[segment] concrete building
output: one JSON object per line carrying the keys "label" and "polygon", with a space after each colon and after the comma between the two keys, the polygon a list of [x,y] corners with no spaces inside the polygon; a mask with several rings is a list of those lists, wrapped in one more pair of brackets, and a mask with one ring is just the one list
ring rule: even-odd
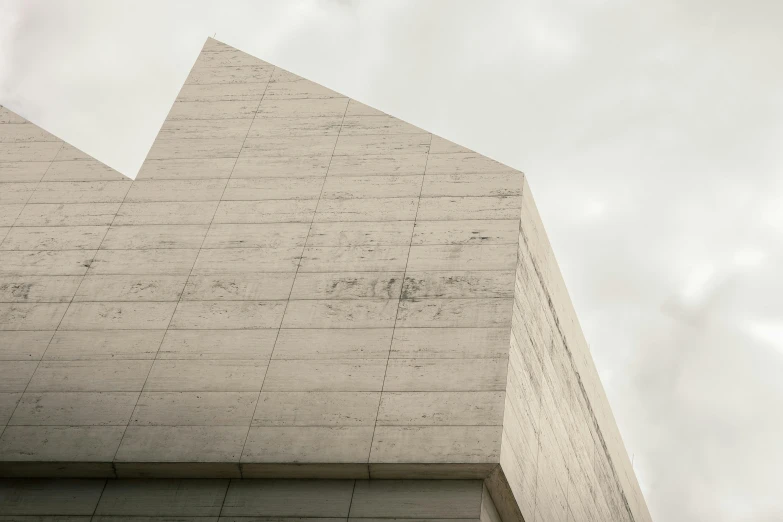
{"label": "concrete building", "polygon": [[134,182],[6,109],[0,108],[0,476],[0,515],[27,520],[118,520],[122,517],[202,517],[225,520],[371,519],[640,522],[651,520],[523,174],[497,162],[209,38],[174,104]]}

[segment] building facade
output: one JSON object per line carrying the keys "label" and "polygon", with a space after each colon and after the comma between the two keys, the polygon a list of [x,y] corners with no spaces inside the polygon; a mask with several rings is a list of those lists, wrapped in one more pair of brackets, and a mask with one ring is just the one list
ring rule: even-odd
{"label": "building facade", "polygon": [[244,517],[368,519],[382,518],[528,521],[651,521],[523,173],[216,41],[208,38],[135,180],[130,180],[8,110],[0,108],[0,432],[0,515],[94,517]]}

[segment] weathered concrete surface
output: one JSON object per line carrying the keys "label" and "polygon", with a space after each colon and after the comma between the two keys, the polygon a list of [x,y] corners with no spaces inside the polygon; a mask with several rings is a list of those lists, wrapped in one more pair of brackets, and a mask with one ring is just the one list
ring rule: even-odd
{"label": "weathered concrete surface", "polygon": [[6,476],[392,479],[485,478],[505,520],[650,520],[524,177],[522,173],[209,38],[134,182],[7,110],[0,109],[0,472]]}
{"label": "weathered concrete surface", "polygon": [[651,519],[618,432],[587,346],[529,190],[525,183],[516,275],[514,307],[503,433],[499,474],[490,479],[494,490],[511,492],[517,504],[514,517],[526,520],[625,521],[647,521]]}

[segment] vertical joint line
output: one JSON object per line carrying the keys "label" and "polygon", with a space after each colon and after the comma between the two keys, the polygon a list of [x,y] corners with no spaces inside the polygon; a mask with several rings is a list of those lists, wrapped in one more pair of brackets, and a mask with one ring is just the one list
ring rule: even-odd
{"label": "vertical joint line", "polygon": [[433,134],[430,132],[430,140],[428,145],[426,158],[422,176],[422,180],[416,204],[416,209],[414,217],[405,268],[404,267],[402,282],[398,299],[398,305],[389,346],[382,384],[379,394],[378,408],[377,408],[370,449],[371,454],[378,425],[378,420],[385,384],[385,380],[387,375],[396,327],[403,295],[412,245],[421,197],[423,190],[423,186],[426,176],[426,172],[433,138]]}
{"label": "vertical joint line", "polygon": [[273,358],[278,339],[291,297],[303,256],[308,243],[310,234],[328,175],[328,173],[340,135],[345,116],[350,100],[348,99],[335,142],[324,177],[316,204],[312,215],[307,234],[303,243],[292,282],[288,297],[285,301],[284,308],[281,317],[280,324],[278,325],[277,332],[267,366],[264,379],[259,390],[257,399],[240,456],[240,474],[242,469],[241,462],[241,458],[244,453],[245,447],[249,438],[249,433],[252,428],[252,423],[256,413],[259,404],[264,382]]}

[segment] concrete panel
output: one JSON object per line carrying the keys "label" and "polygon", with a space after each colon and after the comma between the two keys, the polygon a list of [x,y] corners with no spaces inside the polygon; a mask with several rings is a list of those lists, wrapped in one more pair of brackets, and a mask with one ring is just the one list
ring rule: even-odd
{"label": "concrete panel", "polygon": [[212,201],[219,200],[228,181],[221,179],[192,179],[180,180],[162,179],[160,180],[145,180],[135,181],[132,187],[125,198],[125,201],[133,203],[163,201],[177,201],[182,202],[191,201]]}
{"label": "concrete panel", "polygon": [[103,249],[137,250],[142,249],[190,249],[199,248],[203,242],[208,229],[207,225],[153,225],[137,226],[130,225],[110,227],[99,247]]}
{"label": "concrete panel", "polygon": [[327,329],[305,328],[303,329],[284,329],[279,332],[272,357],[274,359],[338,359],[342,358],[369,359],[388,359],[389,349],[393,328],[343,329]]}
{"label": "concrete panel", "polygon": [[162,275],[88,275],[81,280],[78,290],[73,297],[74,302],[90,301],[177,301],[182,293],[187,277],[183,275],[174,275],[170,276]]}
{"label": "concrete panel", "polygon": [[123,203],[119,210],[113,223],[117,225],[170,224],[208,224],[212,221],[218,202],[213,200],[212,202],[163,202],[141,203]]}
{"label": "concrete panel", "polygon": [[45,360],[38,365],[27,389],[30,392],[92,392],[115,391],[141,391],[152,364],[150,360]]}
{"label": "concrete panel", "polygon": [[13,225],[18,216],[22,210],[24,206],[23,204],[16,204],[12,205],[8,204],[9,205],[0,205],[0,226],[9,227]]}
{"label": "concrete panel", "polygon": [[111,168],[97,161],[91,159],[83,161],[53,161],[41,181],[112,181],[117,180],[124,181],[128,179],[125,176]]}
{"label": "concrete panel", "polygon": [[521,174],[509,167],[489,158],[473,152],[443,152],[442,149],[428,161],[426,174],[481,174],[493,172],[504,172],[509,173],[514,172]]}
{"label": "concrete panel", "polygon": [[457,298],[461,297],[474,298],[490,298],[513,297],[513,289],[514,273],[510,271],[450,271],[428,272],[414,272],[408,271],[405,278],[405,283],[402,290],[402,299],[445,298]]}
{"label": "concrete panel", "polygon": [[158,359],[202,359],[207,360],[222,359],[229,360],[233,359],[246,360],[268,360],[273,349],[278,333],[276,329],[261,329],[257,330],[168,330],[158,352]]}
{"label": "concrete panel", "polygon": [[7,426],[0,438],[0,461],[67,462],[109,462],[113,459],[125,431],[125,426]]}
{"label": "concrete panel", "polygon": [[341,95],[322,86],[302,79],[297,79],[299,80],[286,82],[270,82],[266,92],[265,97],[271,100],[314,99],[321,98],[342,98]]}
{"label": "concrete panel", "polygon": [[251,100],[229,101],[182,101],[176,100],[173,105],[167,116],[167,120],[200,120],[252,118],[258,103]]}
{"label": "concrete panel", "polygon": [[203,275],[262,272],[295,272],[299,263],[302,249],[297,247],[283,247],[281,248],[244,248],[222,249],[203,249],[198,254],[198,258],[192,266],[192,274]]}
{"label": "concrete panel", "polygon": [[183,301],[179,303],[169,326],[172,329],[197,329],[207,326],[211,329],[248,329],[275,328],[279,327],[285,310],[285,303],[281,301]]}
{"label": "concrete panel", "polygon": [[[229,158],[169,159],[153,160],[147,159],[142,166],[137,176],[136,180],[168,180],[191,179],[208,179],[229,178],[236,160],[234,156]],[[187,132],[196,132],[191,129],[208,129],[212,132],[216,132],[215,129],[224,129],[223,132],[227,132],[226,127],[230,125],[229,129],[234,129],[238,126],[245,126],[245,132],[250,120],[218,120],[166,122],[159,136],[163,135],[164,129],[169,128],[167,132],[172,133],[175,129],[180,135]]]}
{"label": "concrete panel", "polygon": [[22,396],[22,392],[10,393],[0,392],[0,426],[5,426],[8,422],[17,406]]}
{"label": "concrete panel", "polygon": [[308,236],[307,247],[335,247],[383,245],[409,245],[414,221],[392,221],[390,222],[345,222],[313,223]]}
{"label": "concrete panel", "polygon": [[81,276],[0,276],[0,302],[70,302],[82,280]]}
{"label": "concrete panel", "polygon": [[[367,462],[373,437],[373,427],[366,427],[298,426],[294,427],[251,427],[242,456],[242,463],[261,462],[279,463],[284,462],[330,463],[334,464]],[[286,444],[279,444],[284,439]]]}
{"label": "concrete panel", "polygon": [[83,151],[67,143],[63,143],[63,144],[56,157],[56,161],[96,161]]}
{"label": "concrete panel", "polygon": [[411,247],[410,251],[409,268],[413,271],[438,270],[497,270],[506,271],[513,270],[516,262],[516,245],[416,245]]}
{"label": "concrete panel", "polygon": [[389,359],[383,391],[505,391],[507,360],[500,358],[488,358],[486,359]]}
{"label": "concrete panel", "polygon": [[318,99],[282,99],[278,98],[264,98],[258,108],[257,115],[262,118],[288,118],[292,117],[303,118],[326,117],[341,117],[345,114],[348,103],[348,98],[341,97]]}
{"label": "concrete panel", "polygon": [[340,135],[334,150],[334,156],[353,155],[394,155],[424,153],[428,151],[431,138],[430,134],[398,134],[388,135],[371,134],[367,135]]}
{"label": "concrete panel", "polygon": [[474,425],[481,426],[496,425],[501,426],[503,419],[503,406],[504,392],[383,392],[378,412],[378,425],[400,426],[405,425],[419,426],[426,425],[454,425],[461,426]]}
{"label": "concrete panel", "polygon": [[376,300],[313,300],[289,301],[282,324],[282,328],[384,328],[393,327],[398,303],[396,299]]}
{"label": "concrete panel", "polygon": [[246,426],[250,424],[258,397],[257,393],[249,392],[143,392],[136,403],[131,421],[131,425],[194,426]]}
{"label": "concrete panel", "polygon": [[26,205],[18,217],[15,224],[24,227],[55,226],[107,226],[111,224],[120,207],[120,203],[75,203],[73,204],[36,204]]}
{"label": "concrete panel", "polygon": [[518,219],[521,202],[521,198],[512,196],[502,197],[421,197],[417,218],[425,221],[442,220],[453,220],[457,221],[470,220],[501,220]]}
{"label": "concrete panel", "polygon": [[441,299],[401,300],[396,323],[401,327],[409,328],[422,327],[452,327],[475,328],[510,327],[511,304],[510,300],[501,298],[493,299],[484,298],[480,299],[463,298],[465,299]]}
{"label": "concrete panel", "polygon": [[320,273],[305,273],[297,274],[295,283],[290,295],[290,299],[397,299],[401,293],[403,272],[380,273],[368,272],[341,272],[335,273],[324,272]]}
{"label": "concrete panel", "polygon": [[230,179],[222,199],[228,201],[241,200],[260,201],[258,200],[318,199],[324,180],[319,177],[306,177],[278,178],[270,177],[268,178],[238,178]]}
{"label": "concrete panel", "polygon": [[268,366],[265,361],[228,360],[156,360],[144,384],[144,391],[223,391],[227,392],[252,391],[259,392]]}
{"label": "concrete panel", "polygon": [[27,182],[17,183],[9,182],[2,185],[3,191],[0,195],[0,205],[9,205],[20,204],[24,205],[28,200],[37,186],[37,183],[31,182]]}
{"label": "concrete panel", "polygon": [[355,221],[407,221],[415,219],[418,202],[416,198],[396,197],[398,198],[338,199],[323,199],[320,203],[314,219],[315,222]]}
{"label": "concrete panel", "polygon": [[232,179],[258,178],[303,177],[324,177],[331,166],[331,158],[327,156],[314,156],[270,157],[256,156],[243,150],[232,172]]}
{"label": "concrete panel", "polygon": [[434,245],[511,244],[516,246],[518,242],[519,222],[516,218],[506,220],[470,220],[448,221],[417,221],[412,238],[412,245]]}
{"label": "concrete panel", "polygon": [[[386,361],[381,359],[333,359],[329,360],[271,360],[262,391],[381,391],[386,369]],[[296,379],[291,378],[295,375]]]}
{"label": "concrete panel", "polygon": [[0,303],[0,329],[5,330],[52,330],[57,328],[69,304],[59,303]]}
{"label": "concrete panel", "polygon": [[462,196],[516,196],[521,195],[523,174],[514,170],[509,173],[456,174],[444,175],[432,175],[427,172],[421,191],[421,197]]}
{"label": "concrete panel", "polygon": [[480,512],[482,489],[482,482],[477,480],[429,481],[404,481],[387,480],[375,481],[357,481],[350,512],[350,518],[371,517],[410,519],[448,519],[459,518],[478,519]]}
{"label": "concrete panel", "polygon": [[123,437],[115,458],[117,462],[215,462],[219,463],[238,462],[247,434],[248,428],[239,426],[128,426]]}
{"label": "concrete panel", "polygon": [[0,274],[23,275],[84,275],[92,263],[95,256],[95,251],[67,250],[69,251],[0,251]]}
{"label": "concrete panel", "polygon": [[302,272],[345,272],[358,271],[381,272],[396,272],[405,271],[409,247],[400,245],[401,246],[359,246],[337,247],[306,247],[302,253],[302,259],[298,269]]}
{"label": "concrete panel", "polygon": [[98,303],[74,303],[70,305],[59,327],[64,330],[118,330],[165,329],[171,320],[176,304],[172,303],[152,302],[102,302]]}
{"label": "concrete panel", "polygon": [[70,360],[74,361],[83,360],[133,360],[154,359],[163,338],[165,330],[124,330],[121,336],[111,331],[60,331],[56,332],[48,345],[44,358],[46,360]]}
{"label": "concrete panel", "polygon": [[124,275],[132,274],[137,275],[153,274],[158,275],[189,275],[199,253],[198,249],[146,249],[144,250],[101,250],[97,252],[89,265],[89,273],[97,275],[111,274]]}
{"label": "concrete panel", "polygon": [[74,203],[121,203],[125,197],[132,184],[129,179],[124,181],[65,182],[43,182],[39,183],[34,193],[27,202],[32,204],[43,203],[57,203],[61,204]]}
{"label": "concrete panel", "polygon": [[36,162],[0,162],[0,182],[36,182],[41,180],[51,163],[47,161],[38,161]]}
{"label": "concrete panel", "polygon": [[18,360],[25,361],[40,360],[46,349],[55,331],[0,331],[0,344],[3,348],[0,352],[0,360]]}
{"label": "concrete panel", "polygon": [[374,392],[262,392],[253,419],[253,426],[375,426],[380,393]]}
{"label": "concrete panel", "polygon": [[214,223],[311,223],[317,204],[317,200],[266,200],[261,202],[255,201],[221,201],[216,212],[214,219]]}
{"label": "concrete panel", "polygon": [[144,481],[121,480],[108,482],[95,511],[96,516],[110,515],[115,516],[200,516],[219,515],[223,500],[229,484],[229,480],[166,480]]}
{"label": "concrete panel", "polygon": [[509,331],[505,328],[441,328],[435,329],[424,327],[422,328],[395,328],[390,357],[394,359],[420,358],[429,359],[493,358],[508,358]]}
{"label": "concrete panel", "polygon": [[237,158],[242,145],[242,137],[238,138],[183,138],[156,140],[148,154],[148,158],[152,160],[208,158]]}
{"label": "concrete panel", "polygon": [[279,136],[336,136],[340,131],[342,120],[341,115],[313,118],[304,117],[274,118],[263,118],[259,117],[254,120],[247,135],[248,139],[263,138]]}
{"label": "concrete panel", "polygon": [[430,151],[430,154],[466,153],[472,153],[473,151],[436,135],[433,135]]}
{"label": "concrete panel", "polygon": [[410,176],[368,176],[346,177],[327,177],[321,196],[325,199],[351,199],[392,198],[413,198],[418,197],[422,186],[423,176],[408,175]]}
{"label": "concrete panel", "polygon": [[235,300],[260,301],[285,299],[290,295],[295,273],[247,273],[245,274],[206,275],[193,275],[189,277],[182,296],[182,301],[202,301]]}
{"label": "concrete panel", "polygon": [[285,247],[304,246],[309,229],[307,223],[285,223],[281,224],[213,224],[210,228],[202,248],[226,248]]}
{"label": "concrete panel", "polygon": [[26,388],[38,365],[38,361],[26,360],[5,360],[0,367],[0,392],[23,392]]}
{"label": "concrete panel", "polygon": [[45,393],[29,392],[24,394],[8,424],[26,426],[123,426],[127,425],[139,395],[135,392],[49,392]]}
{"label": "concrete panel", "polygon": [[9,517],[15,516],[56,515],[62,516],[75,515],[92,516],[100,498],[105,485],[105,480],[7,480],[0,481],[0,512]]}
{"label": "concrete panel", "polygon": [[501,426],[377,426],[375,432],[370,459],[370,463],[448,463],[452,462],[471,463],[496,463],[500,455]]}
{"label": "concrete panel", "polygon": [[98,248],[108,228],[104,226],[80,226],[40,227],[27,227],[15,226],[7,235],[0,248],[4,250],[93,250]]}
{"label": "concrete panel", "polygon": [[62,146],[62,142],[23,142],[19,143],[0,143],[0,161],[5,162],[52,161],[56,156]]}
{"label": "concrete panel", "polygon": [[358,176],[381,175],[423,175],[427,159],[427,153],[418,153],[391,155],[382,154],[378,155],[356,155],[334,156],[329,166],[329,176]]}
{"label": "concrete panel", "polygon": [[258,66],[247,66],[204,68],[197,68],[192,70],[185,83],[187,85],[237,84],[252,83],[259,83],[266,84],[270,78],[273,66],[268,65],[262,65]]}
{"label": "concrete panel", "polygon": [[322,480],[244,480],[232,482],[225,498],[222,515],[232,517],[246,516],[267,517],[336,517],[347,518],[354,489],[354,481]]}

